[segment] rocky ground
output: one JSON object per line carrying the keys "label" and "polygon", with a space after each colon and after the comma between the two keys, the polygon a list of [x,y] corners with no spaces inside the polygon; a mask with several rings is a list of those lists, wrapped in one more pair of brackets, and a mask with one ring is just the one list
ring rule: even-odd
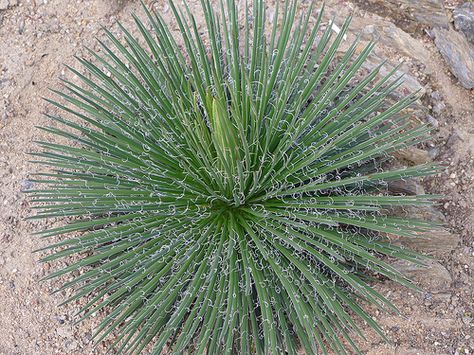
{"label": "rocky ground", "polygon": [[[367,69],[388,58],[384,71],[402,62],[400,73],[406,73],[406,81],[401,93],[419,90],[422,96],[412,116],[433,126],[432,139],[424,145],[398,154],[399,162],[406,165],[433,160],[446,164],[444,172],[432,178],[395,187],[410,192],[442,193],[445,197],[436,208],[403,212],[442,221],[447,228],[427,236],[427,242],[411,245],[433,256],[432,267],[421,271],[398,265],[424,289],[423,293],[413,293],[388,281],[375,286],[402,310],[402,316],[373,313],[387,332],[393,343],[386,345],[373,335],[360,344],[366,354],[472,354],[474,350],[474,105],[474,4],[459,1],[423,0],[327,0],[327,18],[336,15],[339,22],[348,14],[354,14],[350,37],[360,34],[363,41],[375,40],[379,42],[375,54],[367,64]],[[23,191],[33,188],[28,174],[36,169],[27,153],[36,150],[33,140],[48,139],[47,135],[34,127],[48,123],[42,114],[52,109],[41,98],[50,95],[47,88],[60,86],[58,78],[69,77],[63,64],[74,64],[74,55],[84,55],[84,46],[96,47],[94,37],[101,36],[100,26],[116,29],[115,22],[119,20],[126,25],[131,25],[130,12],[140,13],[139,1],[93,0],[0,0],[0,354],[73,354],[104,353],[105,343],[94,348],[89,339],[100,315],[78,325],[74,325],[74,304],[58,308],[66,293],[50,294],[60,281],[42,282],[37,281],[48,272],[50,265],[38,263],[39,255],[31,252],[45,245],[45,241],[32,236],[32,232],[55,223],[24,220],[33,212]],[[169,8],[164,0],[151,2],[155,9],[170,18]],[[197,10],[199,1],[193,0],[190,5]]]}

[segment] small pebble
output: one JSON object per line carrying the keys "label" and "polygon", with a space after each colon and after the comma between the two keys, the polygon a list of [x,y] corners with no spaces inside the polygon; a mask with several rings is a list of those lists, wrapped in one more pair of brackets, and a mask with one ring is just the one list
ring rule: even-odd
{"label": "small pebble", "polygon": [[429,124],[435,128],[438,128],[439,127],[439,123],[438,120],[436,120],[433,116],[429,115],[427,115],[425,119]]}
{"label": "small pebble", "polygon": [[26,179],[21,181],[21,191],[27,191],[32,189],[34,185],[35,184],[31,181]]}

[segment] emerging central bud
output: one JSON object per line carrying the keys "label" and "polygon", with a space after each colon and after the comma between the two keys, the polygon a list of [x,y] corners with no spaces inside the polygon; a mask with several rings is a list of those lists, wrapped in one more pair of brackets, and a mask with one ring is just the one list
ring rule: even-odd
{"label": "emerging central bud", "polygon": [[208,95],[207,103],[212,138],[216,151],[221,169],[226,172],[231,176],[236,173],[236,167],[239,156],[238,133],[230,116],[225,98],[221,99]]}

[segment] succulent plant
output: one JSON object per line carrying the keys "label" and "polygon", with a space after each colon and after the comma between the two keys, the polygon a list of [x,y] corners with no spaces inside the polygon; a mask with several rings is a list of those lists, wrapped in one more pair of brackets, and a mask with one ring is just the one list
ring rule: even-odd
{"label": "succulent plant", "polygon": [[415,92],[391,104],[388,99],[404,80],[394,73],[379,77],[380,65],[368,73],[362,66],[375,45],[356,41],[340,51],[351,19],[336,28],[334,20],[324,23],[322,8],[317,14],[313,4],[300,16],[298,1],[277,2],[273,17],[267,16],[265,1],[242,2],[239,8],[233,0],[223,0],[217,4],[201,0],[206,27],[200,30],[190,8],[169,3],[182,39],[175,39],[162,16],[144,7],[147,25],[135,16],[136,36],[119,24],[122,40],[106,30],[100,51],[89,50],[90,59],[78,58],[82,69],[69,68],[82,83],[65,80],[56,100],[47,99],[59,112],[48,115],[55,124],[41,128],[69,143],[40,142],[39,162],[49,168],[35,180],[46,185],[30,192],[38,212],[33,218],[58,218],[68,223],[38,233],[44,237],[64,236],[42,250],[52,250],[43,261],[66,258],[68,265],[48,275],[46,279],[63,276],[60,290],[75,290],[65,303],[81,299],[80,320],[97,313],[104,313],[94,338],[98,342],[112,335],[114,352],[141,352],[148,344],[155,355],[163,351],[216,354],[225,353],[287,354],[358,350],[353,336],[361,333],[363,321],[385,338],[383,331],[365,310],[366,303],[388,310],[396,308],[370,285],[378,277],[389,278],[411,288],[416,287],[390,264],[389,257],[422,263],[421,255],[390,243],[390,235],[412,238],[431,228],[431,223],[392,216],[393,206],[420,206],[430,204],[433,196],[391,195],[386,185],[391,181],[429,175],[438,170],[432,164],[391,170],[390,153],[426,139],[429,127],[415,124],[403,111],[418,98]]}

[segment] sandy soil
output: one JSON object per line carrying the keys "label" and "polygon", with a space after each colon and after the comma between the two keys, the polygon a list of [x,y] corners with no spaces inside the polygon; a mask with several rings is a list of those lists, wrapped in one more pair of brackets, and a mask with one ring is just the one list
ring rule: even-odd
{"label": "sandy soil", "polygon": [[[130,12],[141,12],[137,1],[93,0],[26,0],[10,1],[10,7],[0,12],[0,354],[75,354],[104,353],[105,343],[94,348],[89,339],[100,315],[78,325],[74,325],[74,310],[78,305],[56,306],[66,297],[65,293],[51,294],[61,281],[39,282],[52,266],[38,262],[40,255],[31,252],[48,244],[31,233],[57,222],[31,221],[24,219],[33,213],[27,197],[22,191],[33,187],[28,176],[38,168],[30,163],[28,153],[35,150],[34,140],[49,139],[47,135],[34,127],[48,123],[42,114],[52,109],[41,97],[50,95],[47,88],[59,87],[58,77],[72,77],[65,72],[64,64],[74,64],[74,55],[84,55],[84,46],[95,47],[94,37],[100,34],[100,25],[111,29],[117,20],[131,26]],[[446,170],[440,175],[422,182],[426,191],[446,195],[438,210],[444,214],[448,229],[461,240],[454,250],[434,253],[434,257],[439,260],[443,278],[432,278],[428,272],[414,277],[426,292],[415,294],[388,281],[376,287],[403,311],[403,316],[373,313],[393,341],[389,346],[374,336],[369,336],[368,342],[361,342],[362,349],[369,354],[469,354],[474,352],[474,310],[473,305],[474,233],[474,96],[472,92],[461,87],[448,71],[427,33],[422,31],[412,35],[429,56],[425,58],[410,57],[392,49],[390,43],[383,42],[379,47],[378,54],[388,58],[393,64],[403,59],[407,62],[402,68],[419,81],[427,91],[422,100],[432,116],[437,127],[429,144],[423,147],[437,161],[446,163]],[[343,0],[327,1],[329,13],[342,14],[352,12],[361,23],[367,25],[382,19],[365,8]],[[155,8],[168,16],[170,10],[163,0],[153,2]],[[450,2],[447,7],[449,12],[456,2]],[[192,6],[197,6],[198,1],[192,0]]]}

